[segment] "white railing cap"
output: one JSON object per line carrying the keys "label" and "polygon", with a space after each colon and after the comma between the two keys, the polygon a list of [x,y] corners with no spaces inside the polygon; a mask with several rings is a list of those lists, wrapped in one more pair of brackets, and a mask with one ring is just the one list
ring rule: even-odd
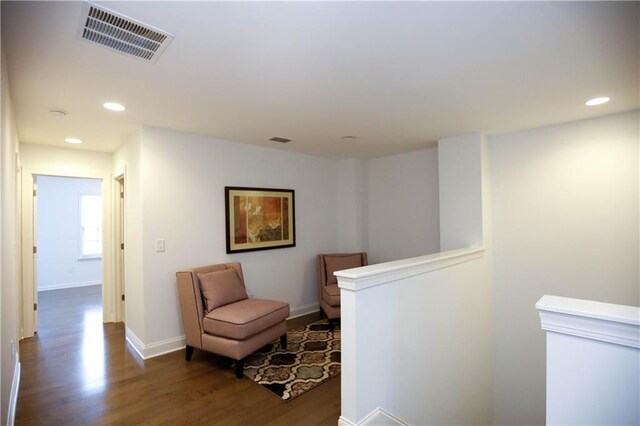
{"label": "white railing cap", "polygon": [[394,261],[370,265],[362,267],[336,271],[334,275],[338,278],[339,288],[348,290],[356,291],[391,282],[440,269],[483,257],[485,249],[481,247],[472,247],[453,250],[422,256]]}
{"label": "white railing cap", "polygon": [[640,348],[640,308],[638,307],[605,303],[587,300],[575,299],[556,296],[544,295],[536,304],[540,317],[542,329],[551,332],[570,335],[634,348]]}
{"label": "white railing cap", "polygon": [[640,307],[613,304],[587,300],[569,298],[549,295],[544,295],[536,304],[537,310],[554,312],[571,315],[604,320],[634,325],[640,325]]}

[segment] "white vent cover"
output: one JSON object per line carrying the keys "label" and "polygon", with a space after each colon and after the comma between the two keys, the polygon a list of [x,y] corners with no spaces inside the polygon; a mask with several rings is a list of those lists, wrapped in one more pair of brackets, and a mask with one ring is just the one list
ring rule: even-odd
{"label": "white vent cover", "polygon": [[173,35],[96,5],[84,1],[79,32],[80,38],[146,61],[155,62],[159,56],[163,52],[174,37]]}

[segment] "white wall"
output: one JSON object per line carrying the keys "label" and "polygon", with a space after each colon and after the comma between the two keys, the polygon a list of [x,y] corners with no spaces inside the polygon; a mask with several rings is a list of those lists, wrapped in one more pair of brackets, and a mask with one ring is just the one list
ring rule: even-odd
{"label": "white wall", "polygon": [[71,149],[40,145],[20,143],[20,155],[23,166],[40,171],[45,171],[62,175],[77,175],[81,176],[86,173],[92,174],[101,173],[111,174],[113,166],[113,154],[107,153],[88,151],[77,149]]}
{"label": "white wall", "polygon": [[636,307],[546,295],[536,303],[542,330],[546,330],[546,379],[546,425],[640,425],[640,308]]}
{"label": "white wall", "polygon": [[439,251],[439,213],[438,190],[438,152],[435,147],[409,153],[374,159],[367,161],[368,202],[368,248],[370,264],[423,255]]}
{"label": "white wall", "polygon": [[635,111],[600,118],[496,136],[489,138],[492,175],[493,236],[495,279],[495,398],[494,419],[497,424],[543,424],[545,420],[545,337],[539,328],[535,303],[544,294],[638,306],[639,300],[639,179],[638,174],[639,114]]}
{"label": "white wall", "polygon": [[18,152],[18,138],[8,84],[8,78],[4,53],[2,52],[1,64],[0,109],[1,114],[0,169],[0,234],[1,238],[0,253],[0,392],[1,407],[0,423],[12,421],[11,408],[15,408],[15,399],[12,399],[12,386],[18,383],[19,377],[15,374],[19,364],[18,343],[18,319],[20,312],[18,307],[19,281],[18,265],[20,249],[17,231],[18,215],[16,165],[16,152]]}
{"label": "white wall", "polygon": [[38,184],[38,221],[37,243],[38,251],[38,264],[37,285],[38,291],[101,284],[102,278],[102,258],[80,259],[80,195],[101,195],[101,181],[97,179],[86,179],[43,176],[39,176],[37,180]]}
{"label": "white wall", "polygon": [[479,247],[483,246],[483,210],[482,187],[483,178],[482,161],[483,136],[477,133],[452,137],[439,141],[438,153],[439,180],[441,188],[448,189],[439,193],[440,221],[440,250],[444,251],[474,246]]}
{"label": "white wall", "polygon": [[335,248],[335,252],[359,252],[367,250],[369,238],[368,226],[369,220],[368,199],[368,161],[359,159],[337,160],[337,174],[338,186],[336,190],[340,214],[339,219],[336,223],[338,234],[337,244]]}
{"label": "white wall", "polygon": [[[343,363],[341,424],[358,424],[379,407],[408,424],[489,424],[492,420],[493,345],[492,324],[492,275],[490,248],[474,250],[463,249],[455,253],[448,252],[379,264],[338,273],[342,302]],[[483,203],[489,199],[484,182],[488,174],[483,174],[486,146],[480,134],[440,140],[438,150],[426,151],[450,159],[456,155],[467,160],[462,164],[451,160],[440,165],[439,193],[442,200],[474,200],[461,210],[457,204],[447,203],[440,205],[440,215],[455,215],[458,221],[475,226],[460,226],[454,223],[440,228],[443,241],[459,240],[460,244],[473,244],[482,234],[483,218],[491,209],[483,209]],[[378,160],[385,166],[392,166],[387,173],[376,175],[387,193],[410,192],[411,185],[402,178],[403,168],[425,163],[413,160],[425,151]],[[395,210],[398,220],[406,220],[405,208]],[[394,227],[381,222],[385,230]],[[392,188],[384,175],[391,177]],[[437,193],[431,203],[437,205]],[[419,181],[414,188],[420,189]]]}
{"label": "white wall", "polygon": [[639,349],[551,332],[547,336],[547,379],[549,383],[547,387],[547,404],[546,425],[636,425],[640,424],[640,395],[638,391],[640,379],[640,362]]}
{"label": "white wall", "polygon": [[[341,416],[344,424],[359,424],[366,416],[379,407],[410,425],[484,425],[492,423],[492,382],[490,284],[488,262],[482,257],[451,266],[436,262],[433,272],[417,273],[411,269],[422,259],[428,260],[430,256],[406,260],[407,273],[405,277],[401,265],[404,260],[392,262],[388,271],[385,263],[373,266],[381,269],[377,276],[367,269],[368,279],[378,282],[387,278],[382,284],[351,291],[344,289],[344,278],[338,278],[341,287],[342,307],[342,403]],[[355,278],[354,283],[358,288],[359,280]]]}
{"label": "white wall", "polygon": [[[343,217],[338,197],[342,162],[273,149],[263,148],[201,136],[154,128],[144,127],[142,144],[143,244],[145,316],[145,343],[164,341],[183,335],[174,274],[181,269],[230,261],[242,262],[248,292],[256,297],[288,301],[293,315],[317,310],[316,254],[340,249],[338,223]],[[295,189],[296,247],[226,255],[225,239],[224,186],[286,188]],[[156,239],[166,239],[166,252],[157,254],[154,250]],[[357,247],[357,243],[342,241],[342,247]]]}

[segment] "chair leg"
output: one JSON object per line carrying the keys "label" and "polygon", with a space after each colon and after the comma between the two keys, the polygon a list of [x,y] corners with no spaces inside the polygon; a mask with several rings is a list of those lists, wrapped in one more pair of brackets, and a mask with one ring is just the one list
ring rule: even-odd
{"label": "chair leg", "polygon": [[244,377],[244,359],[240,360],[236,360],[235,365],[236,372],[236,376],[239,380],[240,379]]}
{"label": "chair leg", "polygon": [[185,360],[187,361],[191,361],[193,355],[194,349],[192,346],[187,345],[185,349],[186,349],[185,356]]}
{"label": "chair leg", "polygon": [[322,308],[321,307],[319,313],[320,319],[323,319],[328,318],[328,317]]}
{"label": "chair leg", "polygon": [[332,333],[335,329],[335,323],[336,321],[337,320],[329,318],[331,319],[328,319],[329,327],[329,329]]}
{"label": "chair leg", "polygon": [[280,343],[281,349],[287,349],[287,333],[286,333],[280,337]]}

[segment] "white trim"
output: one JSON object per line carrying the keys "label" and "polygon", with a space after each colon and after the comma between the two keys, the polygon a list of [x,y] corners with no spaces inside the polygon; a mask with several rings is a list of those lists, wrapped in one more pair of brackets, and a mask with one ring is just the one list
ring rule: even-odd
{"label": "white trim", "polygon": [[308,304],[302,305],[291,309],[290,315],[287,319],[291,319],[299,317],[310,314],[315,312],[319,312],[320,309],[318,303],[312,303]]}
{"label": "white trim", "polygon": [[143,342],[139,339],[131,329],[125,326],[125,332],[126,340],[131,346],[141,359],[145,359],[144,355],[145,350],[145,346]]}
{"label": "white trim", "polygon": [[19,361],[19,354],[17,351],[16,353],[13,378],[8,404],[7,417],[6,422],[7,426],[13,426],[15,421],[15,415],[16,411],[18,394],[20,379],[21,369],[21,365]]}
{"label": "white trim", "polygon": [[356,423],[351,422],[351,421],[346,418],[342,416],[340,416],[338,420],[338,426],[356,426]]}
{"label": "white trim", "polygon": [[[303,305],[296,306],[290,309],[290,316],[286,319],[291,319],[299,317],[310,314],[315,312],[319,312],[320,310],[319,304],[317,303],[310,303]],[[255,295],[249,292],[248,296],[250,299],[255,297]]]}
{"label": "white trim", "polygon": [[80,261],[97,260],[101,260],[102,258],[102,254],[97,254],[99,255],[82,255],[78,256],[77,260]]}
{"label": "white trim", "polygon": [[408,424],[380,407],[375,409],[359,422],[355,423],[340,415],[338,422],[338,426],[390,426],[394,425],[401,426],[408,426]]}
{"label": "white trim", "polygon": [[185,336],[176,337],[153,343],[146,345],[138,338],[132,330],[126,327],[126,340],[131,346],[142,360],[146,360],[152,358],[180,350],[185,348]]}
{"label": "white trim", "polygon": [[38,292],[46,291],[63,289],[80,287],[97,286],[101,286],[103,282],[99,281],[89,281],[85,282],[62,283],[44,287],[38,288]]}
{"label": "white trim", "polygon": [[[291,308],[290,313],[287,319],[291,319],[300,317],[304,315],[308,315],[316,312],[320,312],[320,306],[316,303],[307,303],[306,305],[302,305]],[[249,299],[253,299],[256,297],[252,293],[248,293]]]}
{"label": "white trim", "polygon": [[144,360],[159,356],[169,353],[177,351],[185,348],[185,336],[176,337],[157,342],[152,343],[144,346]]}
{"label": "white trim", "polygon": [[376,286],[449,267],[483,257],[485,249],[481,247],[474,247],[447,251],[424,256],[377,264],[335,272],[341,290],[358,291],[371,287]]}
{"label": "white trim", "polygon": [[[114,322],[126,322],[125,313],[125,300],[122,300],[122,296],[125,295],[124,270],[124,255],[121,249],[120,243],[124,243],[125,199],[121,197],[121,190],[126,178],[125,174],[126,166],[116,168],[114,172],[114,177],[111,182],[112,186],[112,199],[110,203],[111,207],[113,223],[112,231],[113,281],[113,292],[112,294],[115,299],[114,310]],[[123,231],[121,236],[120,230]]]}
{"label": "white trim", "polygon": [[536,304],[540,317],[542,329],[549,331],[640,349],[640,308],[636,307],[610,304],[584,300],[545,295]]}

